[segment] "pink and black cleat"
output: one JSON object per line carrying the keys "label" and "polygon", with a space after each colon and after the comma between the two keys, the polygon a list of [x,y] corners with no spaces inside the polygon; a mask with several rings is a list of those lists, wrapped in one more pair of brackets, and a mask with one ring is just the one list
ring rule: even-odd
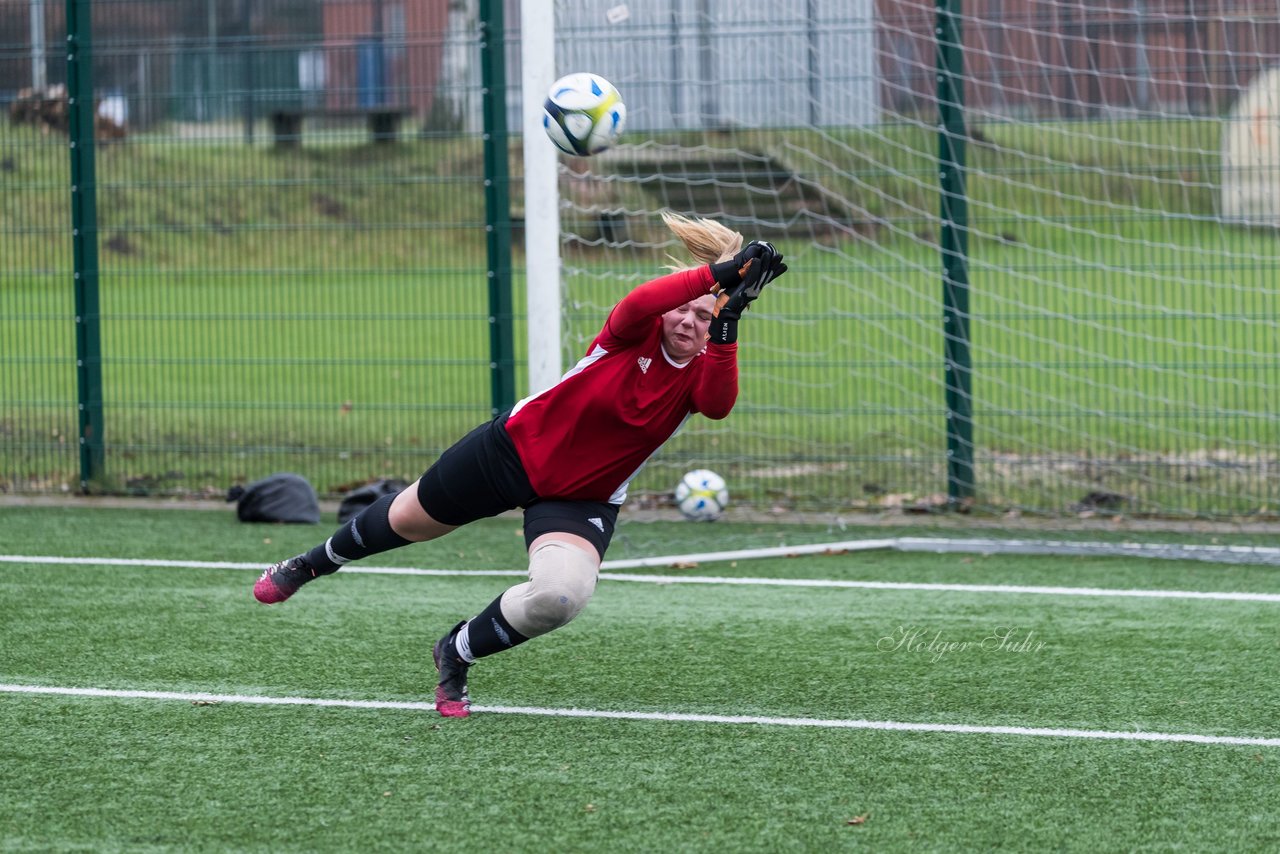
{"label": "pink and black cleat", "polygon": [[444,717],[468,717],[470,713],[470,702],[467,692],[467,674],[470,665],[458,656],[456,651],[450,651],[453,637],[465,623],[463,620],[433,646],[433,659],[440,678],[435,691],[437,711]]}
{"label": "pink and black cleat", "polygon": [[291,596],[304,584],[317,576],[315,570],[299,556],[275,564],[265,570],[256,582],[253,591],[254,597],[263,604],[274,604],[283,602]]}

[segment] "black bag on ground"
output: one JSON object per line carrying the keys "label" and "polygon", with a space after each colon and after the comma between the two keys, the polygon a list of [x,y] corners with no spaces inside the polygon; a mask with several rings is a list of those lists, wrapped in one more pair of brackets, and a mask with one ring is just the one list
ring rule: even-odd
{"label": "black bag on ground", "polygon": [[407,482],[397,479],[384,479],[367,484],[344,494],[338,509],[338,523],[342,524],[355,516],[382,497],[389,494],[397,494],[408,486]]}
{"label": "black bag on ground", "polygon": [[241,522],[270,522],[316,524],[320,522],[320,510],[317,496],[311,484],[301,475],[286,472],[274,474],[243,487],[234,485],[228,492],[227,501],[237,501],[237,516]]}

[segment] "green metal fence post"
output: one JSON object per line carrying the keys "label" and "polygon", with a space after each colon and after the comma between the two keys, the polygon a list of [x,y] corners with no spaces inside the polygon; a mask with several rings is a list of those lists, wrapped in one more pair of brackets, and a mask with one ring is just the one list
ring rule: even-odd
{"label": "green metal fence post", "polygon": [[94,138],[95,105],[93,87],[90,0],[66,0],[67,31],[69,135],[76,342],[77,387],[79,417],[80,469],[81,489],[86,491],[103,476],[104,466],[103,403],[98,275],[98,240]]}
{"label": "green metal fence post", "polygon": [[973,460],[972,381],[969,324],[968,221],[965,176],[965,141],[963,70],[963,46],[960,22],[962,0],[936,0],[936,62],[939,121],[939,155],[941,246],[944,273],[943,282],[944,361],[946,391],[947,479],[948,498],[953,507],[971,500],[975,487]]}
{"label": "green metal fence post", "polygon": [[514,352],[512,275],[507,116],[507,88],[505,66],[505,33],[503,0],[480,0],[480,43],[482,74],[483,144],[489,295],[491,406],[494,415],[515,403],[515,365]]}

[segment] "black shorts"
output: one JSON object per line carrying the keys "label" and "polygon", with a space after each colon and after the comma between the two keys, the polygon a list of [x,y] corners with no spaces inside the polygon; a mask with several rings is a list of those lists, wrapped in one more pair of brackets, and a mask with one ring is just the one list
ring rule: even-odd
{"label": "black shorts", "polygon": [[417,499],[431,518],[448,525],[459,526],[518,508],[524,508],[524,533],[527,547],[539,535],[555,532],[574,533],[593,543],[603,560],[615,527],[619,506],[604,502],[542,498],[534,492],[513,443],[505,429],[506,413],[478,426],[448,449],[420,478]]}
{"label": "black shorts", "polygon": [[594,545],[602,560],[613,535],[620,506],[608,503],[583,500],[539,499],[526,508],[524,514],[524,535],[527,548],[539,535],[562,532],[576,534],[586,539]]}

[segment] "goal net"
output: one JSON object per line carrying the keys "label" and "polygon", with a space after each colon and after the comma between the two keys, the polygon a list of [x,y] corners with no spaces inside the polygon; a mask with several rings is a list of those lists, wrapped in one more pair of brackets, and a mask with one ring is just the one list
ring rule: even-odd
{"label": "goal net", "polygon": [[[1280,86],[1269,69],[1280,62],[1280,23],[1274,3],[1191,4],[1144,0],[1105,5],[1014,0],[951,3],[963,44],[958,59],[940,71],[934,4],[831,0],[622,4],[612,0],[557,0],[555,28],[557,70],[598,72],[619,86],[630,112],[623,144],[600,157],[560,161],[564,364],[577,360],[612,304],[632,286],[656,274],[678,248],[658,220],[661,210],[712,217],[782,248],[793,272],[770,288],[742,324],[740,403],[726,422],[693,419],[634,483],[636,497],[659,503],[686,468],[709,468],[724,474],[737,500],[760,510],[813,510],[836,514],[892,508],[927,511],[954,503],[947,457],[960,411],[948,404],[948,370],[966,371],[971,382],[971,499],[975,507],[1003,513],[1266,517],[1280,499],[1280,215]],[[968,220],[949,224],[967,240],[968,365],[945,362],[940,152],[962,159]],[[958,77],[963,134],[942,140],[938,85],[944,73]]]}

